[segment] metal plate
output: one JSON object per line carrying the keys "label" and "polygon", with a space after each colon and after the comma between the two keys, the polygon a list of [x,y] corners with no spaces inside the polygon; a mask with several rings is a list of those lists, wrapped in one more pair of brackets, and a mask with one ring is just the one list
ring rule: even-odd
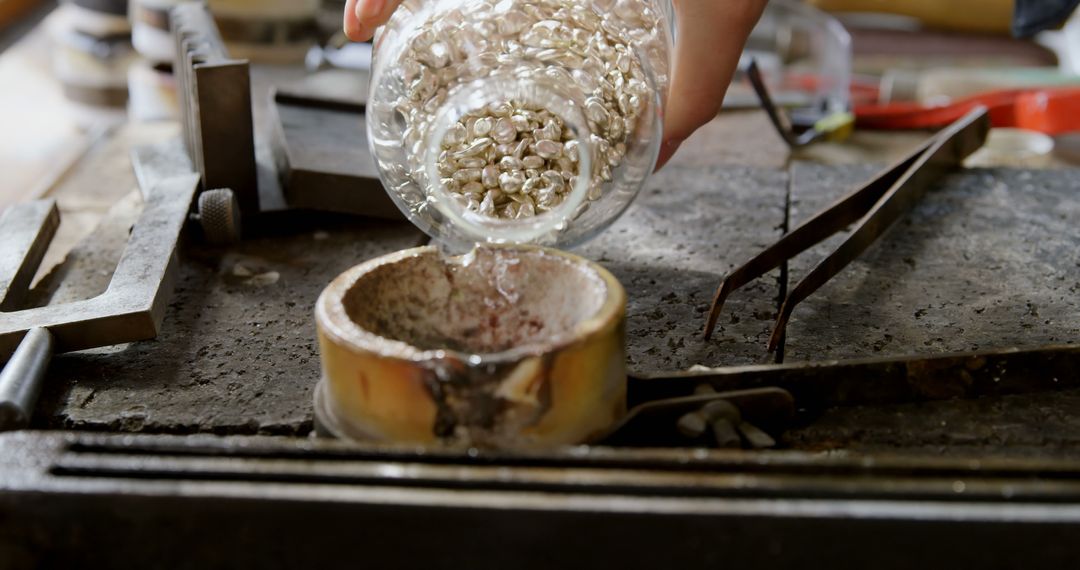
{"label": "metal plate", "polygon": [[277,91],[273,93],[271,106],[274,124],[273,148],[286,199],[291,207],[356,214],[365,216],[392,219],[405,219],[383,187],[366,138],[364,105],[359,102],[311,96],[299,91]]}

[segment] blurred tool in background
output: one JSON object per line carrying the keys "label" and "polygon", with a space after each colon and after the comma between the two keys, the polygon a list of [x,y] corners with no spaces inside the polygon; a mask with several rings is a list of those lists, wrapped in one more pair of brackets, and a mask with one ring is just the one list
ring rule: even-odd
{"label": "blurred tool in background", "polygon": [[[1055,142],[1063,147],[1058,159],[1073,160],[1078,153],[1067,151],[1080,129],[1080,76],[1076,71],[1080,46],[1080,21],[1076,16],[1064,23],[1066,3],[1014,2],[1010,0],[962,0],[944,3],[930,0],[810,0],[771,2],[749,42],[741,71],[724,104],[727,109],[758,104],[746,72],[750,57],[757,63],[763,85],[771,96],[772,115],[781,117],[779,128],[789,146],[798,147],[814,142],[843,140],[854,122],[861,130],[917,130],[942,128],[980,104],[988,107],[993,126],[1003,131],[991,135],[987,147],[998,163],[1042,166]],[[982,152],[975,162],[988,160]]]}
{"label": "blurred tool in background", "polygon": [[169,30],[170,23],[169,10],[185,0],[130,0],[130,19],[132,27],[132,44],[142,58],[129,71],[129,86],[130,96],[129,113],[133,121],[175,120],[178,116],[178,104],[173,64],[175,49]]}
{"label": "blurred tool in background", "polygon": [[[195,0],[66,0],[50,17],[48,25],[52,48],[53,69],[80,125],[114,124],[129,118],[138,121],[171,120],[177,118],[176,85],[172,70],[174,47],[169,32],[169,11],[177,5]],[[303,62],[309,50],[325,36],[318,25],[318,16],[325,12],[319,0],[211,0],[209,4],[229,50],[239,58],[267,64],[294,64]],[[16,9],[6,6],[11,0],[0,0],[0,19]]]}
{"label": "blurred tool in background", "polygon": [[[1071,118],[1079,76],[1080,21],[1076,20],[1027,40],[1016,37],[1014,33],[1035,34],[1036,11],[1048,7],[1029,0],[1016,4],[1011,0],[961,0],[944,3],[928,0],[772,0],[749,38],[736,79],[725,98],[724,109],[758,108],[759,101],[745,71],[753,59],[777,108],[782,108],[793,132],[807,141],[843,141],[857,124],[861,129],[929,129],[947,124],[977,104],[989,105],[995,127],[1024,129],[1062,138],[1076,129]],[[138,121],[176,119],[177,107],[172,69],[173,47],[169,32],[169,9],[187,0],[63,0],[62,7],[48,19],[54,72],[77,117],[93,123],[121,121],[125,116]],[[310,72],[331,68],[362,72],[370,66],[370,44],[351,44],[340,35],[341,0],[208,0],[231,55],[260,64],[304,64]],[[29,0],[0,0],[0,24],[33,5]]]}
{"label": "blurred tool in background", "polygon": [[938,0],[809,0],[809,4],[828,12],[867,13],[882,13],[903,16],[916,20],[929,28],[961,32],[1006,35],[1010,33],[1014,6],[1013,0],[952,0],[945,2]]}
{"label": "blurred tool in background", "polygon": [[237,58],[250,60],[255,63],[280,64],[294,64],[303,62],[307,51],[319,40],[317,18],[321,4],[320,0],[209,0],[209,6],[230,54]]}
{"label": "blurred tool in background", "polygon": [[772,105],[784,108],[781,133],[790,146],[801,146],[817,140],[843,140],[851,132],[852,118],[850,111],[856,94],[852,88],[852,53],[851,38],[844,26],[834,17],[796,0],[775,0],[768,4],[759,22],[750,35],[734,81],[726,94],[724,109],[757,108],[762,94],[767,90],[770,98],[766,105],[773,115]]}
{"label": "blurred tool in background", "polygon": [[52,45],[52,62],[54,74],[61,84],[75,119],[82,124],[118,123],[124,120],[128,97],[127,78],[128,67],[135,61],[135,53],[131,45],[131,29],[127,16],[127,0],[67,0],[48,18],[47,27]]}

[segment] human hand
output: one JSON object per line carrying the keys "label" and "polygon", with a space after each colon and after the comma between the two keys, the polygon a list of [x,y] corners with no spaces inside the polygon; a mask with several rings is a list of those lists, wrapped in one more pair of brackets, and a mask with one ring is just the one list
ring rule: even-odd
{"label": "human hand", "polygon": [[661,168],[671,158],[682,142],[700,127],[712,120],[720,111],[726,91],[736,70],[743,47],[766,5],[766,0],[673,0],[676,15],[677,29],[671,81],[664,120],[664,136],[656,169]]}
{"label": "human hand", "polygon": [[[673,66],[664,122],[664,134],[657,169],[666,164],[682,142],[701,126],[712,120],[721,108],[724,95],[736,68],[745,42],[764,9],[766,0],[673,0],[676,14],[677,30]],[[376,28],[387,21],[402,0],[347,0],[344,16],[344,31],[352,41],[365,41],[372,37]]]}

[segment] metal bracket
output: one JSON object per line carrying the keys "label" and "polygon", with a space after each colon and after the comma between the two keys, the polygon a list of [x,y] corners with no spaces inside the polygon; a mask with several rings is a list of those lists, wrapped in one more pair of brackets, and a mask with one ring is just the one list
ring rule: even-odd
{"label": "metal bracket", "polygon": [[159,179],[154,177],[155,166],[141,164],[136,153],[137,174],[143,186],[145,204],[106,291],[93,299],[20,310],[32,280],[59,224],[60,217],[54,200],[44,200],[13,206],[0,220],[0,327],[0,358],[12,357],[0,374],[0,431],[27,427],[52,353],[70,351],[148,339],[157,336],[173,286],[176,263],[175,251],[199,183],[199,174],[190,172]]}
{"label": "metal bracket", "polygon": [[181,116],[185,145],[197,172],[202,176],[203,189],[229,188],[236,194],[242,214],[259,213],[259,203],[249,68],[248,61],[230,58],[216,25],[206,6],[202,2],[180,4],[169,15],[177,56],[174,68],[178,83]]}
{"label": "metal bracket", "polygon": [[20,204],[9,207],[0,219],[0,234],[3,238],[0,244],[4,244],[0,250],[0,312],[11,312],[22,304],[33,277],[59,225],[60,217],[55,200],[49,199]]}
{"label": "metal bracket", "polygon": [[[55,336],[58,353],[152,338],[157,334],[172,287],[176,262],[175,250],[199,181],[198,174],[191,173],[162,181],[149,191],[143,212],[133,229],[128,243],[105,293],[88,300],[4,313],[0,325],[0,358],[9,356],[30,329],[46,328]],[[0,273],[0,282],[9,284],[0,306],[8,307],[8,298],[16,299],[23,295],[47,245],[59,216],[38,216],[39,225],[35,227],[19,218],[27,210],[55,208],[50,202],[15,207],[0,225],[0,244],[16,244],[14,251],[6,247],[0,254],[0,269],[16,268],[14,273]],[[31,254],[20,258],[21,249]],[[17,244],[30,244],[30,247],[19,248]]]}

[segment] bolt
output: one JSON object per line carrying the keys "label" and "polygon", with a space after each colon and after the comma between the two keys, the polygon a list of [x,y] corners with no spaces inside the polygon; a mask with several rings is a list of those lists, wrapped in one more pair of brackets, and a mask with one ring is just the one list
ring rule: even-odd
{"label": "bolt", "polygon": [[715,394],[716,390],[708,383],[703,383],[697,385],[694,390],[694,395],[700,395]]}
{"label": "bolt", "polygon": [[737,448],[741,447],[741,440],[733,424],[730,420],[721,418],[712,423],[712,431],[717,447],[722,448]]}
{"label": "bolt", "polygon": [[710,402],[703,407],[701,413],[710,426],[717,446],[721,448],[736,448],[741,446],[741,440],[735,427],[741,420],[741,415],[737,407],[727,400],[718,399]]}
{"label": "bolt", "polygon": [[721,419],[726,419],[734,424],[741,422],[741,415],[737,407],[727,400],[721,399],[717,399],[705,404],[701,411],[704,414],[706,421],[712,422]]}
{"label": "bolt", "polygon": [[707,423],[700,411],[686,413],[678,419],[677,427],[681,434],[688,438],[693,439],[701,436],[705,431],[707,427]]}
{"label": "bolt", "polygon": [[770,435],[759,428],[747,422],[744,421],[738,424],[737,428],[749,445],[755,449],[762,449],[771,448],[776,446],[776,441]]}

